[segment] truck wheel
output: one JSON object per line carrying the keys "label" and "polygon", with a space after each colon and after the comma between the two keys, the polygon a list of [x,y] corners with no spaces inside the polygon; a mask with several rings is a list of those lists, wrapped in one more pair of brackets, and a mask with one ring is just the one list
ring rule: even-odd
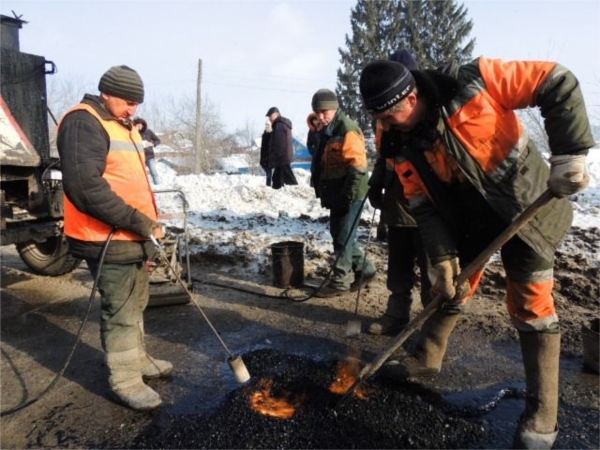
{"label": "truck wheel", "polygon": [[32,241],[16,245],[17,250],[21,258],[30,269],[36,274],[48,276],[56,276],[63,275],[72,271],[80,264],[81,260],[72,256],[68,252],[68,244],[64,236],[52,237],[41,243]]}

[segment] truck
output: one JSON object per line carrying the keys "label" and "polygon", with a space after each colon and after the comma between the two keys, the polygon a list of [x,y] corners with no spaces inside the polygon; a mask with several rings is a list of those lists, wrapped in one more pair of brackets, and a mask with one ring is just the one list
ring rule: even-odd
{"label": "truck", "polygon": [[59,158],[51,156],[48,117],[46,76],[56,72],[55,64],[41,56],[20,52],[19,31],[26,22],[18,17],[0,15],[0,213],[0,242],[2,246],[14,244],[22,260],[36,274],[56,276],[71,272],[80,264],[80,260],[69,254],[68,245],[63,233],[63,190]]}
{"label": "truck", "polygon": [[[63,200],[64,194],[59,156],[52,154],[48,121],[50,117],[56,121],[48,106],[46,76],[56,73],[56,65],[43,57],[20,52],[19,31],[26,22],[19,17],[0,15],[0,242],[2,246],[15,245],[21,259],[35,274],[47,276],[59,276],[74,271],[82,261],[70,254],[67,240],[64,234]],[[193,288],[191,277],[188,245],[186,200],[182,191],[161,191],[165,193],[175,192],[182,203],[182,212],[159,216],[163,218],[183,220],[183,233],[176,233],[169,229],[160,243],[166,259],[159,262],[150,277],[150,307],[190,302],[189,294]]]}

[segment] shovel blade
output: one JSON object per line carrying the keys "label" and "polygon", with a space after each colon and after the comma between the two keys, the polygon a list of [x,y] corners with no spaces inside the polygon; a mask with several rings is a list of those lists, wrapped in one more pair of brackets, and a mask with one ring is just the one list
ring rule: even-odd
{"label": "shovel blade", "polygon": [[361,331],[361,322],[360,320],[352,319],[354,320],[350,320],[347,322],[346,333],[346,337],[351,337],[355,336],[360,335]]}

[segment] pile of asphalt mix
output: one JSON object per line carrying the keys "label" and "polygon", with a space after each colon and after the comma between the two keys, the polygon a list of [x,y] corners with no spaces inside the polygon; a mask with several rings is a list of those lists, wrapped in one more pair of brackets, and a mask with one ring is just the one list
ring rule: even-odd
{"label": "pile of asphalt mix", "polygon": [[[309,449],[360,448],[364,449],[401,448],[465,448],[474,446],[485,438],[485,433],[480,426],[451,414],[440,396],[426,394],[413,385],[389,385],[374,378],[369,381],[364,400],[351,395],[340,404],[341,395],[332,393],[329,388],[337,377],[338,363],[316,362],[304,357],[267,350],[259,350],[242,356],[252,377],[248,384],[232,392],[217,409],[209,415],[172,417],[150,426],[130,444],[129,448],[162,449],[178,448],[195,449],[199,448],[214,449]],[[250,400],[263,391],[266,386],[270,387],[270,393],[273,398],[286,400],[294,414],[289,418],[278,418],[265,415],[252,408]]]}

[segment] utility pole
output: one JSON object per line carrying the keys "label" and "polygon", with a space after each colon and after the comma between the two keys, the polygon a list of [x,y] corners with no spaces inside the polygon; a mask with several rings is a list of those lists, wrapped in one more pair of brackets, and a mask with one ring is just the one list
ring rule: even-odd
{"label": "utility pole", "polygon": [[201,91],[202,73],[202,61],[200,58],[198,61],[197,90],[196,117],[195,149],[195,166],[194,174],[201,174],[202,165],[201,154],[202,149],[201,140],[201,115],[202,95]]}

